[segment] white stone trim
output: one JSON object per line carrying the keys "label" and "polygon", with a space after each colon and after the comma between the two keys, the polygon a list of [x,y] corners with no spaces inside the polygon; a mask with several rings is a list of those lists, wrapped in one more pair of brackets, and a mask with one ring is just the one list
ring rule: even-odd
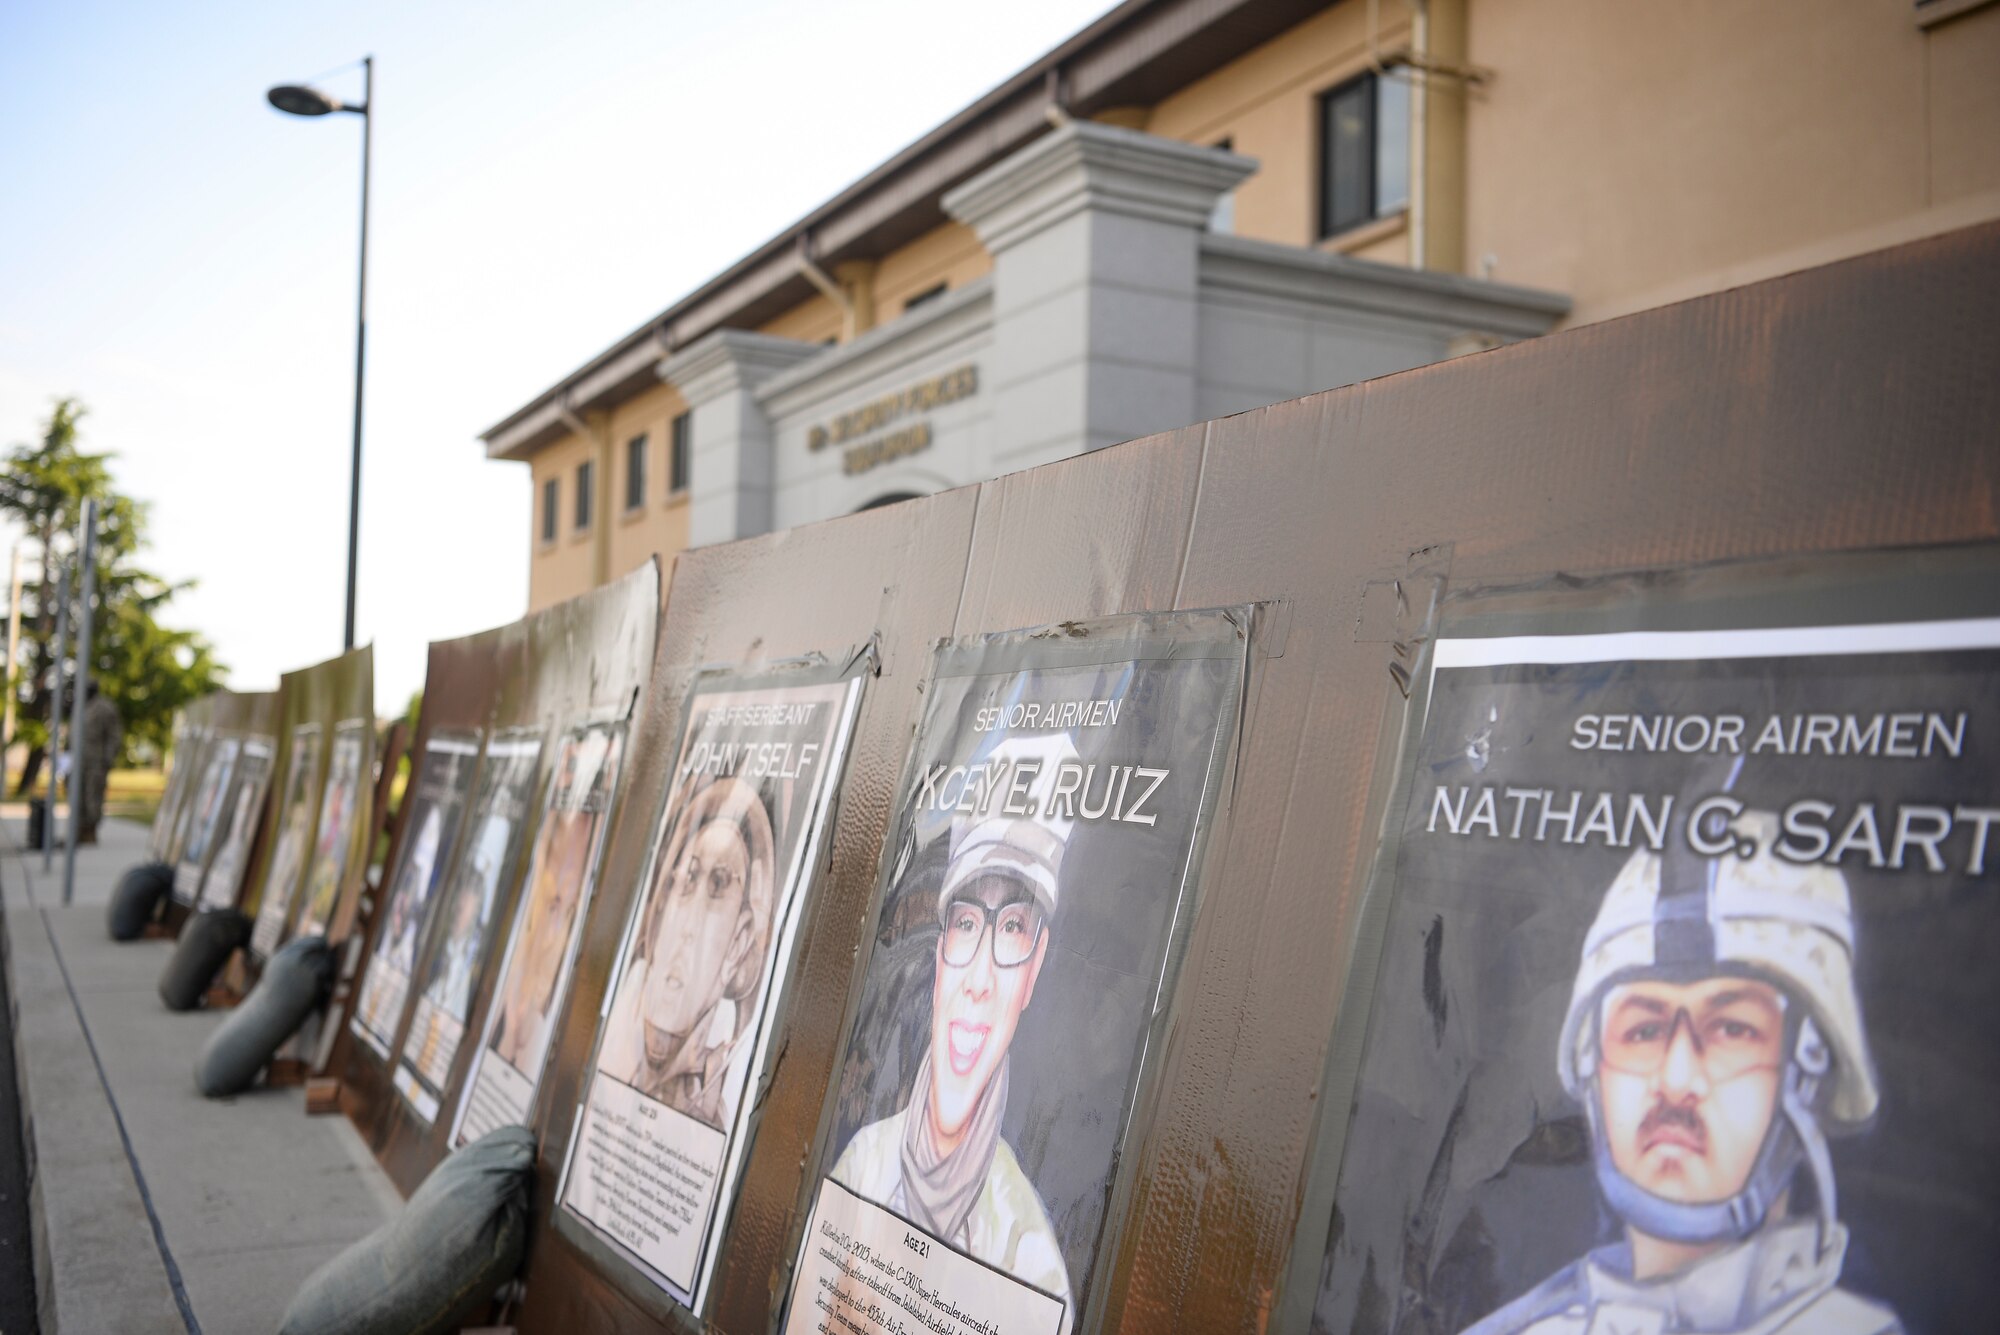
{"label": "white stone trim", "polygon": [[1084,209],[1204,228],[1218,198],[1257,170],[1257,160],[1223,150],[1199,147],[1134,130],[1075,120],[942,196],[941,205],[948,214],[974,228],[990,253],[1002,251]]}
{"label": "white stone trim", "polygon": [[755,391],[759,404],[775,418],[792,416],[857,390],[877,379],[982,339],[992,325],[992,284],[984,276],[838,348],[824,350],[821,355],[772,377]]}
{"label": "white stone trim", "polygon": [[1202,301],[1321,317],[1342,311],[1364,312],[1401,322],[1476,328],[1516,338],[1542,334],[1571,309],[1567,295],[1498,283],[1467,276],[1412,269],[1338,254],[1208,233],[1201,240],[1200,290]]}
{"label": "white stone trim", "polygon": [[820,345],[746,330],[720,329],[658,361],[656,369],[660,379],[677,387],[690,407],[735,390],[752,389],[776,374],[825,351]]}

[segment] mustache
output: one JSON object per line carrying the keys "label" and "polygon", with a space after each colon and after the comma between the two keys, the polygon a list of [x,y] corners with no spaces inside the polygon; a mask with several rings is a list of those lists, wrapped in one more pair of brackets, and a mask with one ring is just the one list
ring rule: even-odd
{"label": "mustache", "polygon": [[1667,1128],[1679,1129],[1698,1139],[1704,1147],[1707,1139],[1705,1124],[1701,1117],[1693,1108],[1675,1104],[1657,1103],[1643,1118],[1639,1127],[1639,1134],[1643,1138]]}

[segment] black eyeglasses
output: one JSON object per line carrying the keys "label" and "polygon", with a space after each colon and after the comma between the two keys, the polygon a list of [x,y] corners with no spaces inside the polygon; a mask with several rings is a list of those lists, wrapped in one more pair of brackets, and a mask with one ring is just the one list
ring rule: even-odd
{"label": "black eyeglasses", "polygon": [[692,896],[698,888],[705,889],[711,899],[727,898],[742,882],[741,874],[719,865],[704,867],[698,858],[685,858],[669,879],[680,883],[679,893],[684,897]]}
{"label": "black eyeglasses", "polygon": [[945,964],[961,968],[974,962],[981,942],[991,926],[991,956],[996,967],[1009,968],[1023,964],[1034,951],[1044,926],[1044,915],[1038,904],[1032,901],[1010,903],[993,910],[973,900],[954,900],[948,904],[943,926],[942,953]]}

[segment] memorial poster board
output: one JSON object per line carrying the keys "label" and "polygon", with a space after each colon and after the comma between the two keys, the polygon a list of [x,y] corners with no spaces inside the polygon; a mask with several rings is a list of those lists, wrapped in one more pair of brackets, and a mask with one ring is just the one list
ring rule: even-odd
{"label": "memorial poster board", "polygon": [[195,777],[193,773],[205,735],[205,721],[213,710],[209,698],[205,697],[189,704],[177,713],[174,720],[166,782],[149,833],[147,851],[151,860],[167,862],[175,829],[183,811],[186,794]]}
{"label": "memorial poster board", "polygon": [[453,858],[460,820],[479,759],[480,739],[476,733],[434,733],[427,739],[410,784],[407,825],[389,881],[381,925],[375,934],[373,955],[364,974],[350,1022],[353,1032],[382,1060],[387,1061],[404,1012],[411,977],[428,926],[434,894]]}
{"label": "memorial poster board", "polygon": [[208,748],[199,782],[194,795],[187,838],[175,868],[171,894],[176,903],[192,904],[199,891],[208,860],[224,816],[238,757],[243,747],[243,739],[236,735],[220,735]]}
{"label": "memorial poster board", "polygon": [[537,829],[532,856],[481,1037],[455,1114],[451,1142],[454,1149],[504,1125],[532,1125],[538,1092],[572,973],[580,926],[591,899],[621,765],[625,727],[623,718],[575,727],[558,740],[552,779]]}
{"label": "memorial poster board", "polygon": [[1112,1242],[1134,1128],[1146,1118],[1166,1036],[1179,962],[1198,898],[1202,843],[1214,813],[1241,699],[1249,616],[1243,609],[1133,617],[969,640],[940,650],[885,851],[874,929],[835,1080],[782,1329],[790,1335],[927,1330],[941,1335],[1067,1333],[1086,1313]]}
{"label": "memorial poster board", "polygon": [[532,809],[543,739],[538,730],[519,730],[495,736],[488,744],[481,763],[476,794],[443,894],[432,904],[426,936],[433,939],[424,983],[399,1052],[394,1079],[398,1090],[425,1122],[435,1121],[473,1003],[482,985],[481,962],[487,958],[487,942],[520,853]]}
{"label": "memorial poster board", "polygon": [[282,942],[290,912],[312,846],[315,814],[319,796],[321,726],[311,722],[297,725],[292,730],[275,840],[267,857],[250,944],[250,952],[259,958],[268,958]]}
{"label": "memorial poster board", "polygon": [[167,836],[177,807],[180,791],[186,780],[183,748],[190,731],[189,708],[185,707],[174,714],[166,760],[166,772],[160,800],[149,828],[146,848],[148,860],[163,861]]}
{"label": "memorial poster board", "polygon": [[202,878],[195,905],[197,909],[228,908],[236,904],[269,787],[275,744],[270,737],[253,736],[244,738],[227,804],[228,815],[215,852]]}
{"label": "memorial poster board", "polygon": [[346,719],[336,724],[305,888],[305,897],[294,936],[326,935],[355,861],[359,843],[367,837],[369,826],[367,819],[369,774],[365,773],[372,723],[365,719]]}
{"label": "memorial poster board", "polygon": [[860,675],[808,681],[781,670],[755,677],[708,676],[692,689],[647,861],[604,1003],[584,1101],[559,1184],[560,1228],[575,1225],[680,1303],[698,1311],[752,1130],[746,1089],[768,1060],[769,1023],[789,962],[861,693]]}
{"label": "memorial poster board", "polygon": [[2000,1003],[1993,961],[2000,949],[2000,619],[1544,634],[1440,638],[1393,861],[1379,964],[1365,1002],[1358,1080],[1347,1116],[1311,1328],[1331,1332],[1631,1330],[1946,1331],[1985,1328],[1999,1303],[2000,1059],[1988,1018]]}
{"label": "memorial poster board", "polygon": [[161,860],[171,867],[177,867],[182,858],[193,822],[196,794],[216,740],[216,730],[211,721],[213,714],[213,697],[204,699],[201,715],[187,736],[184,773],[162,847]]}

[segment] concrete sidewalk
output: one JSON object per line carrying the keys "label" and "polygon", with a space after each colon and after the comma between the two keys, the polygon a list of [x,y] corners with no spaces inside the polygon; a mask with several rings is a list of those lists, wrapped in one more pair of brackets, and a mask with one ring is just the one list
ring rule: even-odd
{"label": "concrete sidewalk", "polygon": [[385,1220],[401,1200],[344,1116],[307,1117],[301,1089],[259,1090],[232,1100],[206,1101],[193,1089],[193,1060],[221,1014],[168,1012],[154,990],[173,945],[166,941],[111,942],[106,931],[106,905],[119,875],[145,858],[146,831],[132,822],[106,820],[98,847],[79,850],[74,904],[62,906],[62,854],[45,874],[40,852],[26,852],[24,811],[0,807],[0,888],[21,1102],[27,1142],[41,1335],[198,1331],[269,1333],[299,1285],[313,1269]]}

